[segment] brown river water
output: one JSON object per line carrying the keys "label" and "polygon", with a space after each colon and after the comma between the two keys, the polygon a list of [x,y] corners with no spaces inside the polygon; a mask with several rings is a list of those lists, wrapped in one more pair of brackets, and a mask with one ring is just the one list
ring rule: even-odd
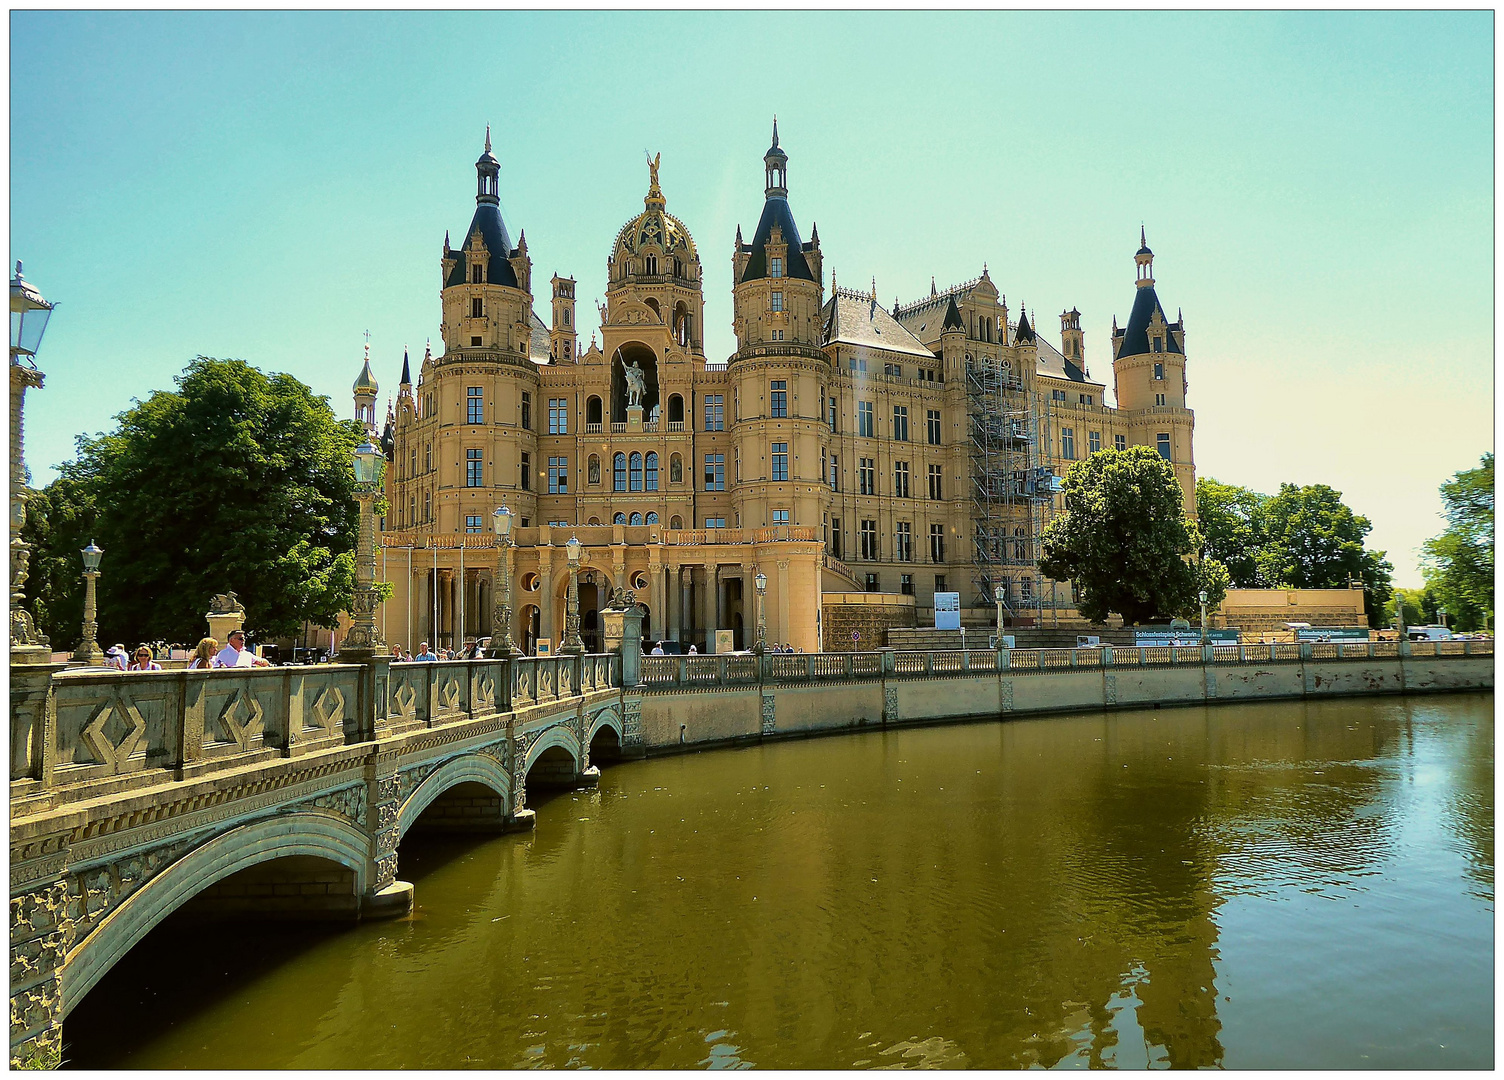
{"label": "brown river water", "polygon": [[401,845],[401,876],[417,887],[412,919],[333,928],[261,924],[162,924],[101,981],[64,1024],[67,1066],[145,1068],[863,1068],[1064,1066],[1289,1068],[1492,1067],[1493,1060],[1494,745],[1492,693],[1425,697],[1244,704],[892,730],[699,753],[605,767],[599,791],[566,793],[538,802],[535,833],[471,839],[412,834]]}

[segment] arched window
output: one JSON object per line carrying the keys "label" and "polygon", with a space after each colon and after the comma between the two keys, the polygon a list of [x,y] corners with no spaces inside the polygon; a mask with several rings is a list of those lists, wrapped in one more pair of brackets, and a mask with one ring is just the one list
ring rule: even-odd
{"label": "arched window", "polygon": [[598,424],[602,423],[602,399],[598,396],[592,396],[587,399],[586,408],[586,420],[587,424]]}
{"label": "arched window", "polygon": [[661,311],[657,300],[651,297],[645,299],[644,303],[654,312],[655,316],[661,316]]}
{"label": "arched window", "polygon": [[676,256],[673,260],[673,272],[675,277],[683,278],[683,262]]}
{"label": "arched window", "polygon": [[615,524],[625,525],[627,521],[625,513],[618,512],[614,515],[613,522]]}
{"label": "arched window", "polygon": [[619,452],[614,455],[613,463],[614,467],[614,490],[621,492],[627,490],[627,459],[625,454]]}
{"label": "arched window", "polygon": [[639,512],[635,512],[631,514],[629,524],[635,526],[643,524],[643,515]]}
{"label": "arched window", "polygon": [[638,452],[633,452],[630,456],[630,490],[634,492],[641,492],[643,488],[643,462],[642,455]]}
{"label": "arched window", "polygon": [[675,530],[682,529],[682,518],[675,514],[670,520],[670,528]]}
{"label": "arched window", "polygon": [[601,525],[601,520],[597,517],[593,516],[588,520],[588,524],[592,526],[597,526]]}
{"label": "arched window", "polygon": [[659,517],[656,512],[649,512],[645,518],[645,523],[649,525],[655,525],[659,523]]}
{"label": "arched window", "polygon": [[683,399],[679,394],[674,394],[669,397],[668,406],[668,414],[667,418],[669,422],[684,422],[684,406]]}
{"label": "arched window", "polygon": [[563,311],[563,325],[567,327],[571,325],[571,311],[566,307]]}
{"label": "arched window", "polygon": [[644,257],[644,274],[650,276],[658,274],[658,262],[656,256],[649,254]]}
{"label": "arched window", "polygon": [[587,482],[592,485],[597,485],[601,482],[600,471],[600,458],[596,455],[591,455],[588,460],[587,469]]}
{"label": "arched window", "polygon": [[676,453],[671,456],[669,468],[669,483],[683,483],[682,466],[682,461],[680,455]]}
{"label": "arched window", "polygon": [[646,466],[645,491],[654,492],[658,490],[659,459],[656,452],[650,452],[646,455],[645,468]]}

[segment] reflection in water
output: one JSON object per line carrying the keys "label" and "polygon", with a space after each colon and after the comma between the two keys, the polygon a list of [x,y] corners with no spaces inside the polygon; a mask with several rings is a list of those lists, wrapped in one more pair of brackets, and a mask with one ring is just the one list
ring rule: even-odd
{"label": "reflection in water", "polygon": [[558,796],[540,806],[536,833],[481,841],[412,835],[399,853],[419,903],[414,919],[327,932],[244,926],[163,928],[106,977],[64,1026],[74,1065],[227,1067],[988,1068],[1019,1066],[1485,1066],[1492,1063],[1492,695],[1243,705],[882,732],[656,760],[608,768],[599,791]]}

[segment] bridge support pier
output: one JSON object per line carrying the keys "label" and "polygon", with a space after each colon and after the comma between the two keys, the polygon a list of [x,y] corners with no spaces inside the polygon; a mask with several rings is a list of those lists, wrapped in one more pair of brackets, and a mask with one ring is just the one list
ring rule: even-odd
{"label": "bridge support pier", "polygon": [[400,880],[368,893],[361,898],[360,915],[361,919],[382,919],[403,917],[411,913],[413,905],[414,888],[412,884]]}

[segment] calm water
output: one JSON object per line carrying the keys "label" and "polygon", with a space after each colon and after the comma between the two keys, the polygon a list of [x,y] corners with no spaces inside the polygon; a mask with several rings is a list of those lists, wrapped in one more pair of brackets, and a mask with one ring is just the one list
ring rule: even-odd
{"label": "calm water", "polygon": [[1011,1066],[1488,1067],[1493,1064],[1494,760],[1493,695],[1183,709],[872,733],[631,763],[605,769],[601,789],[542,802],[534,834],[459,842],[413,835],[400,850],[403,877],[416,883],[415,918],[332,931],[269,926],[164,927],[144,941],[86,999],[64,1027],[72,1065],[122,1067],[1007,1067]]}

